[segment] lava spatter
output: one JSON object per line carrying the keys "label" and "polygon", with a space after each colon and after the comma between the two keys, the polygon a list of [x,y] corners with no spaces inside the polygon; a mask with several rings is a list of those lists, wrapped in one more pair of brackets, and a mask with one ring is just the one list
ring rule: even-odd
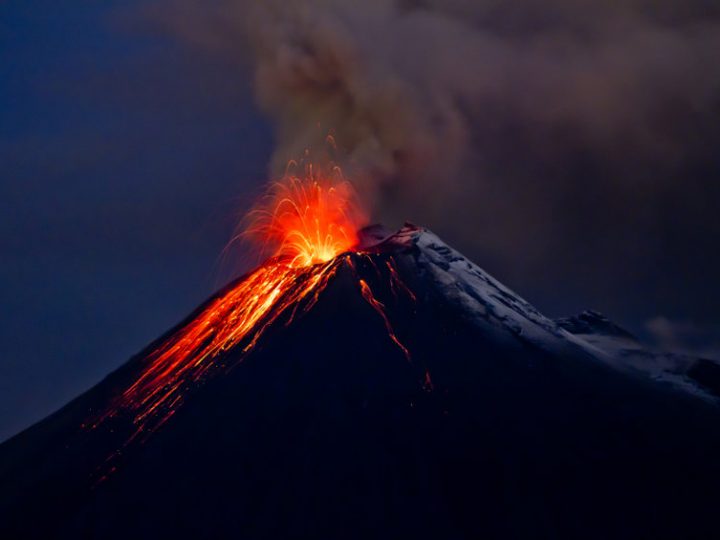
{"label": "lava spatter", "polygon": [[[149,435],[170,419],[184,401],[188,391],[225,366],[220,360],[222,353],[239,347],[241,358],[254,348],[265,331],[282,316],[286,324],[312,308],[325,288],[341,266],[349,266],[363,298],[381,317],[391,339],[409,361],[410,353],[395,334],[382,302],[376,298],[367,281],[359,276],[350,253],[360,257],[364,254],[358,246],[358,231],[367,222],[351,184],[336,174],[327,176],[316,174],[309,165],[302,176],[289,175],[272,185],[267,194],[250,214],[250,223],[242,234],[254,241],[260,251],[270,253],[271,257],[248,275],[213,299],[192,320],[168,337],[142,360],[142,369],[133,382],[113,400],[108,408],[91,425],[96,427],[109,418],[124,414],[131,416],[134,429],[129,441]],[[413,294],[400,280],[393,259],[385,261],[390,290],[395,294],[400,290],[413,299]]]}

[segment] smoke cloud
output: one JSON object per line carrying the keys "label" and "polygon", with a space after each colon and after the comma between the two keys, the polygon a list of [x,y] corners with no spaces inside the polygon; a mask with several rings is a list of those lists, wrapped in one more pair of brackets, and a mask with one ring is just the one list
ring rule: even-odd
{"label": "smoke cloud", "polygon": [[645,327],[657,345],[663,350],[700,357],[720,360],[720,342],[712,340],[720,336],[720,328],[708,326],[704,327],[688,321],[680,321],[670,320],[662,316],[657,316],[646,321]]}
{"label": "smoke cloud", "polygon": [[[398,184],[404,198],[423,200],[430,195],[438,196],[457,183],[490,181],[499,174],[488,169],[496,149],[482,144],[490,137],[516,138],[515,151],[552,155],[547,137],[567,137],[598,152],[638,153],[670,163],[682,157],[685,137],[662,124],[664,115],[674,110],[689,115],[717,110],[720,70],[716,61],[720,43],[720,19],[717,9],[711,12],[707,2],[626,2],[613,7],[602,1],[500,2],[376,0],[362,3],[350,0],[253,1],[230,0],[213,4],[215,27],[207,27],[203,36],[236,49],[245,45],[252,51],[257,102],[276,124],[278,145],[272,164],[277,171],[306,148],[320,145],[328,130],[333,130],[353,165],[374,188]],[[209,20],[207,4],[193,21]],[[502,131],[516,129],[515,137]]]}
{"label": "smoke cloud", "polygon": [[173,8],[174,25],[193,40],[251,63],[258,104],[275,125],[277,145],[270,167],[275,174],[282,171],[287,160],[320,145],[330,130],[347,159],[344,166],[372,206],[376,219],[394,224],[406,218],[431,226],[471,253],[478,253],[517,285],[547,268],[549,257],[569,274],[585,272],[609,256],[625,262],[609,274],[656,266],[673,250],[692,258],[686,246],[699,226],[710,240],[720,238],[720,224],[712,209],[719,200],[717,149],[720,142],[720,6],[707,0],[630,0],[614,3],[598,0],[376,0],[361,2],[354,0],[224,0]]}

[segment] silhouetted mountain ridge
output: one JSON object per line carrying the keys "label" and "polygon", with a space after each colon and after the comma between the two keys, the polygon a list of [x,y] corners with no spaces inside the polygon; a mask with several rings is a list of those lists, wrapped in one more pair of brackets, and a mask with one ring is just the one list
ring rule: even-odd
{"label": "silhouetted mountain ridge", "polygon": [[[190,390],[174,416],[144,442],[127,446],[113,460],[107,482],[95,483],[107,457],[123,445],[133,428],[131,416],[121,414],[92,430],[80,428],[136,377],[148,349],[63,409],[0,446],[0,530],[3,538],[448,538],[710,538],[720,533],[715,514],[720,495],[720,415],[712,397],[681,381],[660,379],[647,369],[625,365],[621,356],[585,339],[580,326],[553,321],[426,230],[408,226],[392,236],[375,229],[362,254],[347,254],[354,266],[342,265],[310,311],[289,323],[281,317],[245,357],[236,347],[218,360],[228,367]],[[358,291],[358,279],[364,279],[382,304],[394,332],[411,353],[410,361],[390,338],[384,322]],[[414,298],[393,291],[386,263],[390,258]]]}

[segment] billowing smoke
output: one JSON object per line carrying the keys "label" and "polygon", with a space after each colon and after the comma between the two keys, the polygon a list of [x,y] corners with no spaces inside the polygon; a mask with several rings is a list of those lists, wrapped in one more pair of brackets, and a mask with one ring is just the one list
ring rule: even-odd
{"label": "billowing smoke", "polygon": [[276,126],[277,146],[271,164],[276,173],[307,147],[318,147],[330,130],[347,159],[345,165],[374,209],[376,218],[393,224],[408,217],[447,234],[464,249],[480,254],[517,285],[549,264],[577,274],[609,256],[624,260],[620,274],[631,267],[657,266],[665,254],[700,226],[711,238],[720,228],[713,209],[689,200],[719,201],[717,149],[720,142],[720,4],[705,0],[475,0],[223,0],[193,4],[193,9],[172,11],[187,35],[238,57],[250,57],[258,103]]}
{"label": "billowing smoke", "polygon": [[[442,200],[469,186],[480,189],[503,179],[503,172],[492,169],[500,145],[511,144],[507,151],[532,162],[540,154],[552,159],[553,143],[586,147],[613,159],[618,151],[671,162],[682,157],[685,135],[662,123],[674,120],[665,116],[675,110],[682,118],[717,108],[720,76],[717,59],[720,42],[719,12],[708,13],[710,2],[626,2],[612,6],[600,0],[500,1],[296,0],[229,0],[199,7],[206,16],[211,8],[217,25],[205,33],[235,48],[245,45],[252,51],[258,103],[276,124],[278,144],[272,164],[276,172],[306,148],[319,146],[330,129],[349,157],[354,174],[362,176],[365,193],[394,197],[408,206]],[[486,197],[498,195],[490,187]]]}

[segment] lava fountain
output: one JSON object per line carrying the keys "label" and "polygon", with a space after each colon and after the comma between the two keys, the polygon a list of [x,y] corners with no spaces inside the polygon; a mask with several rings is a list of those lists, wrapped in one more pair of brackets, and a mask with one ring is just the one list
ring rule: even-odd
{"label": "lava fountain", "polygon": [[303,178],[287,173],[281,181],[273,183],[260,205],[249,213],[250,224],[243,234],[263,246],[265,252],[269,245],[273,256],[286,259],[290,267],[305,267],[330,261],[338,255],[355,247],[358,242],[357,230],[368,223],[366,213],[362,210],[355,192],[349,181],[345,180],[337,167],[332,168],[329,175],[315,173],[314,166],[310,164],[305,167]]}
{"label": "lava fountain", "polygon": [[[269,257],[263,264],[214,298],[191,320],[167,338],[143,359],[139,376],[113,400],[110,407],[90,425],[96,427],[106,420],[124,413],[131,416],[135,428],[129,441],[150,434],[166,422],[177,411],[189,390],[223,367],[220,356],[231,349],[240,348],[241,356],[254,348],[265,331],[283,315],[286,324],[311,309],[339,267],[346,264],[353,270],[361,295],[381,316],[391,339],[409,359],[408,350],[394,334],[381,302],[375,298],[367,282],[357,275],[350,253],[364,255],[358,247],[358,230],[368,222],[350,182],[344,179],[336,167],[328,175],[317,172],[308,164],[300,176],[287,173],[280,181],[273,183],[258,205],[248,215],[247,226],[234,239],[245,238],[257,245],[260,252]],[[404,288],[389,260],[392,290]]]}

